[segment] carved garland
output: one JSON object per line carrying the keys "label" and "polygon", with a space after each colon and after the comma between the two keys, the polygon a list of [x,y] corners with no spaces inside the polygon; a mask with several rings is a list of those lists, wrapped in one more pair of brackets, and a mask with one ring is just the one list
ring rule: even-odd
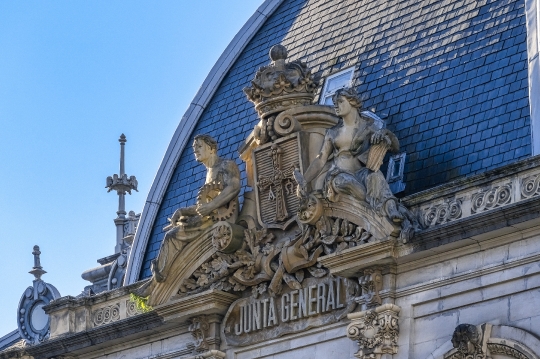
{"label": "carved garland", "polygon": [[[244,231],[243,241],[238,249],[232,253],[228,251],[234,238],[230,228],[218,227],[213,231],[213,243],[217,252],[188,278],[184,280],[180,288],[179,294],[187,294],[196,293],[211,288],[229,292],[233,291],[240,292],[251,286],[254,296],[269,290],[271,294],[280,294],[284,283],[292,289],[299,289],[303,280],[308,276],[320,278],[328,274],[327,270],[317,263],[318,257],[324,253],[329,254],[369,242],[371,236],[370,232],[345,219],[321,216],[315,225],[304,225],[303,231],[290,238],[286,238],[278,242],[272,233],[265,229],[258,230],[252,229]],[[376,295],[374,304],[378,302]]]}

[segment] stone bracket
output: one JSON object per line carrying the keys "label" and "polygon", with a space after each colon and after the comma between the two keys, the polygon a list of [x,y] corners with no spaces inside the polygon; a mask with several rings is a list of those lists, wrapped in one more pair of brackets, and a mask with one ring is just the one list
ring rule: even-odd
{"label": "stone bracket", "polygon": [[399,327],[399,315],[401,308],[393,304],[384,304],[373,309],[356,313],[352,313],[347,316],[351,321],[347,329],[347,336],[358,343],[359,347],[359,351],[354,356],[359,359],[380,359],[383,354],[397,354],[398,347]]}

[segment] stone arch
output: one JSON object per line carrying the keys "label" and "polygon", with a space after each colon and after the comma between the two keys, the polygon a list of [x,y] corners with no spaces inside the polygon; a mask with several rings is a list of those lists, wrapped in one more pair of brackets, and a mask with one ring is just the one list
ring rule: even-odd
{"label": "stone arch", "polygon": [[[495,359],[540,359],[540,340],[530,332],[519,328],[502,325],[494,325],[484,324],[477,327],[483,329],[485,338],[483,339],[484,345],[490,358]],[[459,359],[461,358],[454,348],[450,339],[430,354],[426,359]],[[477,358],[489,358],[487,356]]]}

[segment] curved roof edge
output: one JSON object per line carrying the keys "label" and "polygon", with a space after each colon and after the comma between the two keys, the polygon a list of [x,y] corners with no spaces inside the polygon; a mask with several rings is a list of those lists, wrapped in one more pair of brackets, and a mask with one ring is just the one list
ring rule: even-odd
{"label": "curved roof edge", "polygon": [[124,286],[137,281],[139,276],[151,230],[168,185],[187,141],[204,110],[212,98],[225,76],[249,42],[270,16],[284,0],[265,0],[236,35],[227,47],[209,73],[181,120],[171,140],[151,187],[140,219],[133,246],[129,257]]}

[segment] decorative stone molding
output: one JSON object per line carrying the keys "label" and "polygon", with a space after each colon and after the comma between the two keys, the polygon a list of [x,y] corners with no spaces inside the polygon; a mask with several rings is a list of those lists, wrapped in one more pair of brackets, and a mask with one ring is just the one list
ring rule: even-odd
{"label": "decorative stone molding", "polygon": [[530,358],[518,350],[512,347],[502,344],[488,343],[487,347],[488,347],[489,352],[492,354],[500,354],[508,356],[512,358],[521,359],[530,359]]}
{"label": "decorative stone molding", "polygon": [[451,183],[431,189],[403,198],[403,203],[417,213],[425,228],[431,228],[491,211],[540,196],[540,161],[536,158],[532,158],[492,171],[467,178],[457,180]]}
{"label": "decorative stone molding", "polygon": [[[448,358],[451,359],[487,359],[485,347],[485,341],[486,335],[483,334],[486,330],[486,326],[479,328],[476,326],[469,324],[460,324],[455,329],[452,338],[452,344],[455,349]],[[489,326],[487,331],[490,331]]]}
{"label": "decorative stone molding", "polygon": [[[521,329],[503,325],[499,326],[485,323],[481,325],[461,324],[457,326],[452,337],[451,345],[446,344],[442,345],[429,356],[429,358],[442,359],[490,359],[494,357],[500,357],[522,359],[539,359],[536,353],[540,347],[540,341],[532,334]],[[447,347],[455,347],[449,351]]]}
{"label": "decorative stone molding", "polygon": [[428,226],[432,226],[442,224],[461,218],[462,214],[462,199],[455,199],[451,198],[449,199],[445,199],[442,203],[433,205],[424,210],[423,217],[424,223]]}
{"label": "decorative stone molding", "polygon": [[194,317],[190,319],[191,323],[188,328],[192,335],[195,340],[194,349],[195,352],[200,352],[209,349],[209,345],[206,339],[208,335],[209,324],[206,316],[202,315],[200,316]]}
{"label": "decorative stone molding", "polygon": [[477,193],[473,194],[471,200],[472,204],[471,213],[473,214],[499,207],[507,204],[512,201],[512,183],[508,183],[500,186],[496,186],[490,189],[486,190],[482,190]]}
{"label": "decorative stone molding", "polygon": [[529,198],[540,195],[540,174],[536,174],[522,179],[521,184],[521,198],[524,199]]}
{"label": "decorative stone molding", "polygon": [[143,312],[139,310],[136,303],[133,301],[129,299],[125,301],[126,307],[126,318],[128,317],[132,317],[136,315],[142,314]]}
{"label": "decorative stone molding", "polygon": [[448,348],[447,344],[440,346],[439,349],[432,353],[428,358],[443,359],[490,359],[494,357],[500,357],[522,359],[538,359],[534,349],[540,348],[540,341],[533,335],[521,329],[505,326],[494,326],[486,323],[478,326],[467,324],[461,324],[456,327],[453,334],[451,342],[454,348],[450,350],[442,348]]}
{"label": "decorative stone molding", "polygon": [[392,304],[385,304],[370,310],[349,314],[347,318],[351,319],[351,323],[347,328],[347,336],[358,343],[359,347],[359,351],[354,356],[359,359],[380,359],[383,354],[388,354],[390,355],[397,354],[398,348],[399,324],[399,313],[401,309],[399,306]]}
{"label": "decorative stone molding", "polygon": [[93,312],[93,315],[92,315],[94,327],[96,327],[120,320],[120,303],[115,304],[111,305],[101,308],[100,308]]}
{"label": "decorative stone molding", "polygon": [[43,309],[47,304],[61,296],[57,289],[52,285],[45,282],[40,277],[47,273],[42,267],[40,263],[40,251],[39,246],[33,246],[34,266],[29,273],[34,275],[33,285],[27,288],[21,297],[17,311],[17,321],[19,334],[25,344],[32,345],[38,344],[49,338],[51,321],[49,317]]}

